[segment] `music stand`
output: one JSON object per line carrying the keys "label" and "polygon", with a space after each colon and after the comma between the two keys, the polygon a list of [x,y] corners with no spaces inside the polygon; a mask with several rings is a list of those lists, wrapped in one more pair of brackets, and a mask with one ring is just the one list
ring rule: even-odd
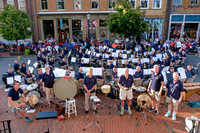
{"label": "music stand", "polygon": [[[101,133],[103,133],[103,132],[99,125],[98,126],[99,121],[95,120],[95,121],[90,122],[88,125],[83,128],[83,132],[84,131],[89,127],[93,125],[95,125],[92,127],[97,127],[99,129]],[[95,105],[94,102],[95,104],[94,100],[90,101],[92,102],[92,106],[94,106],[96,108],[98,105],[99,104]],[[96,114],[96,113],[95,112],[95,114]],[[97,118],[97,115],[96,116]]]}

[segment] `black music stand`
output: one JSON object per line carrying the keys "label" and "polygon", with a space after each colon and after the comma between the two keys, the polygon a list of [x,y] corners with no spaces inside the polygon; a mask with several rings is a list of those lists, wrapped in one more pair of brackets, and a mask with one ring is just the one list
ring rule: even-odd
{"label": "black music stand", "polygon": [[[7,120],[3,121],[0,121],[3,125],[3,130],[0,129],[0,132],[2,132],[2,131],[6,133],[6,131],[7,129],[9,133],[11,133],[11,127],[10,126],[11,120]],[[7,123],[7,128],[5,127],[5,123]]]}

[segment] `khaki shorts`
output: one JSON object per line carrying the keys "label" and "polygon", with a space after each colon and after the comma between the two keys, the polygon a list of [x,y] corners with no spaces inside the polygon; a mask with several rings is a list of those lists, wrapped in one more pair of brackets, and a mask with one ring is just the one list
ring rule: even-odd
{"label": "khaki shorts", "polygon": [[[12,101],[16,104],[17,104],[17,105],[22,103],[23,101],[23,99],[21,97],[20,99],[16,101]],[[18,108],[9,102],[8,101],[8,105],[9,107],[18,109]]]}
{"label": "khaki shorts", "polygon": [[166,103],[172,103],[174,107],[175,106],[178,106],[179,102],[179,100],[176,100],[169,97],[166,98]]}
{"label": "khaki shorts", "polygon": [[49,88],[45,87],[46,92],[45,90],[46,96],[46,101],[50,101],[51,98],[54,98],[53,88]]}
{"label": "khaki shorts", "polygon": [[130,100],[132,100],[133,96],[133,94],[132,89],[130,89],[127,91],[126,91],[122,89],[120,89],[120,99],[123,100],[127,100],[125,99]]}
{"label": "khaki shorts", "polygon": [[151,89],[149,95],[151,95],[151,97],[157,99],[155,100],[160,101],[160,96],[158,96],[158,94],[159,92],[152,90]]}

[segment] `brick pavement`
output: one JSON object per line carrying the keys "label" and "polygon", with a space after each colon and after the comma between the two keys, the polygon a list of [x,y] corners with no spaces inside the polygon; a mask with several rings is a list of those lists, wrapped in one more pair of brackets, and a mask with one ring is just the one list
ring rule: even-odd
{"label": "brick pavement", "polygon": [[[160,112],[158,116],[154,116],[153,113],[147,113],[147,120],[143,119],[143,113],[132,110],[133,114],[132,116],[124,115],[126,116],[119,116],[119,112],[116,112],[116,108],[113,106],[121,101],[117,100],[108,98],[108,102],[111,106],[111,109],[106,107],[102,109],[99,108],[96,116],[90,111],[88,115],[84,115],[84,97],[82,93],[75,96],[76,100],[78,115],[77,117],[72,115],[70,119],[66,119],[62,121],[60,121],[57,119],[39,120],[35,120],[36,116],[37,116],[37,112],[42,111],[54,110],[53,108],[49,108],[39,103],[35,106],[36,112],[32,114],[29,114],[29,116],[32,121],[28,123],[21,119],[20,120],[20,115],[14,116],[11,111],[11,110],[7,105],[7,92],[4,92],[3,86],[1,84],[0,95],[1,95],[0,100],[1,100],[0,105],[0,120],[12,119],[11,126],[12,132],[17,133],[41,133],[47,131],[48,127],[51,133],[95,133],[100,131],[94,127],[90,127],[83,131],[84,126],[85,126],[94,120],[99,120],[99,125],[102,129],[104,133],[133,133],[131,132],[157,133],[182,132],[186,132],[185,127],[185,117],[193,115],[199,117],[200,117],[200,108],[191,108],[187,106],[182,106],[183,102],[179,107],[179,111],[177,115],[177,121],[172,121],[171,118],[165,118],[164,115],[167,110],[164,106],[160,106]],[[194,94],[188,99],[191,101],[195,101],[200,100],[200,96]],[[97,93],[97,95],[101,100],[101,104],[103,103],[104,97],[101,93]],[[0,129],[2,126],[0,124]],[[108,113],[111,112],[111,114]]]}

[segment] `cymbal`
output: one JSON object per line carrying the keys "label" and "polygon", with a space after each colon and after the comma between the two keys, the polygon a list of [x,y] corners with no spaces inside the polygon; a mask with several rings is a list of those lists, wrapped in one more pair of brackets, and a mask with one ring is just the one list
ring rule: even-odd
{"label": "cymbal", "polygon": [[137,99],[137,104],[142,108],[146,108],[150,107],[151,103],[151,99],[149,95],[147,94],[142,94],[138,96]]}
{"label": "cymbal", "polygon": [[27,90],[31,91],[32,90],[36,89],[38,86],[38,84],[31,84],[27,86]]}

